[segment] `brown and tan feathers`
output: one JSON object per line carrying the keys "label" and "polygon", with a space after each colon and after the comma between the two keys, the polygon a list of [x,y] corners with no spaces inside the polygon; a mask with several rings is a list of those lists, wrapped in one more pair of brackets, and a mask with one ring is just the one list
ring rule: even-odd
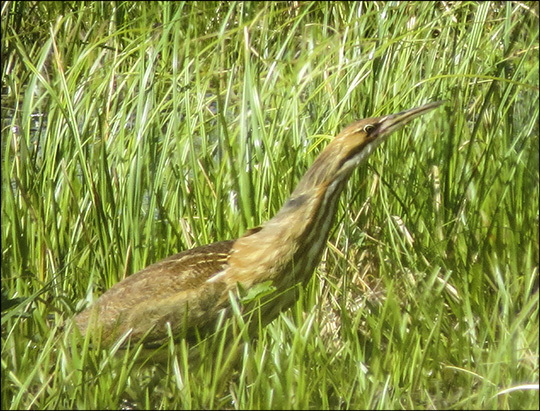
{"label": "brown and tan feathers", "polygon": [[[190,332],[197,330],[203,333],[214,330],[218,316],[229,304],[229,294],[240,289],[249,289],[256,284],[270,282],[278,293],[264,294],[260,301],[261,317],[266,323],[273,320],[281,310],[290,306],[297,298],[296,289],[309,281],[325,247],[340,195],[351,174],[389,134],[408,123],[413,119],[439,106],[443,102],[433,102],[423,106],[386,116],[361,120],[344,129],[321,153],[298,184],[288,200],[275,216],[258,229],[251,230],[238,240],[219,242],[180,253],[148,267],[112,287],[87,310],[76,317],[76,322],[83,335],[94,329],[101,332],[102,341],[109,344],[125,334],[130,334],[132,340],[138,341],[144,337],[146,343],[158,343],[167,339],[169,325],[175,337],[189,336]],[[251,307],[242,307],[248,311]]]}
{"label": "brown and tan feathers", "polygon": [[206,283],[208,278],[229,268],[227,259],[235,240],[229,240],[202,246],[173,255],[130,276],[115,285],[106,292],[89,308],[76,316],[75,321],[83,336],[88,331],[101,333],[101,340],[104,345],[109,345],[131,330],[131,339],[136,341],[144,337],[146,343],[161,342],[167,335],[167,322],[170,323],[174,334],[185,335],[189,330],[183,325],[203,326],[222,308],[216,306],[216,301],[220,300],[226,288],[223,282]]}

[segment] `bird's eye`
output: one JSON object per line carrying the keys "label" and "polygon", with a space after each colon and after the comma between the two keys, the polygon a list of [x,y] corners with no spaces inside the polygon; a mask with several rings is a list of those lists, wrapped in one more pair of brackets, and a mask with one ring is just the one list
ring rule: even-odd
{"label": "bird's eye", "polygon": [[374,125],[370,124],[366,124],[363,129],[363,130],[366,134],[370,134],[375,128]]}

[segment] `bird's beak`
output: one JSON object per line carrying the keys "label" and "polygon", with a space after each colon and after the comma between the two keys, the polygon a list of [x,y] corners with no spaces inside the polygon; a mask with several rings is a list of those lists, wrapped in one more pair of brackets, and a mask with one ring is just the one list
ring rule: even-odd
{"label": "bird's beak", "polygon": [[407,110],[380,118],[378,123],[377,138],[386,136],[408,123],[417,117],[426,113],[444,104],[444,101],[437,101],[422,106]]}

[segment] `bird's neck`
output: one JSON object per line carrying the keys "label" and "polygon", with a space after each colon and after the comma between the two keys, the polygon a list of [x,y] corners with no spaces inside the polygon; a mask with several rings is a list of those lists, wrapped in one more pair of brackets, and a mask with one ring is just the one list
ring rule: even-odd
{"label": "bird's neck", "polygon": [[[285,269],[289,270],[291,274],[288,278],[279,280],[293,283],[306,282],[319,262],[327,241],[328,235],[334,219],[340,195],[349,176],[328,181],[318,177],[315,163],[301,181],[283,206],[273,218],[264,223],[260,231],[245,236],[237,240],[233,247],[235,251],[229,259],[230,264],[242,271],[242,266],[251,270],[255,266],[268,275],[259,277],[273,280],[272,275]],[[239,281],[245,283],[257,276],[249,275],[246,270],[245,281],[239,276]]]}

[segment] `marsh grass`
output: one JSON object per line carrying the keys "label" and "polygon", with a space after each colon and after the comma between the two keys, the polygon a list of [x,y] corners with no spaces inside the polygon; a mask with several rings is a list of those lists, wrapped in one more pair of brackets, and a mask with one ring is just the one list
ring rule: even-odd
{"label": "marsh grass", "polygon": [[[3,2],[2,11],[2,409],[203,408],[481,408],[514,409],[538,408],[538,181],[538,3],[316,2],[186,2],[139,3]],[[162,347],[166,361],[158,366],[146,363],[140,346],[123,351],[93,349],[70,333],[70,318],[118,281],[161,258],[198,245],[236,237],[274,215],[317,154],[342,127],[355,119],[400,111],[436,99],[448,100],[446,105],[391,137],[352,178],[341,202],[323,261],[296,305],[258,333],[257,339],[249,335],[241,317],[225,322],[223,330],[191,347],[184,341]],[[187,359],[194,349],[201,354],[197,362]]]}

